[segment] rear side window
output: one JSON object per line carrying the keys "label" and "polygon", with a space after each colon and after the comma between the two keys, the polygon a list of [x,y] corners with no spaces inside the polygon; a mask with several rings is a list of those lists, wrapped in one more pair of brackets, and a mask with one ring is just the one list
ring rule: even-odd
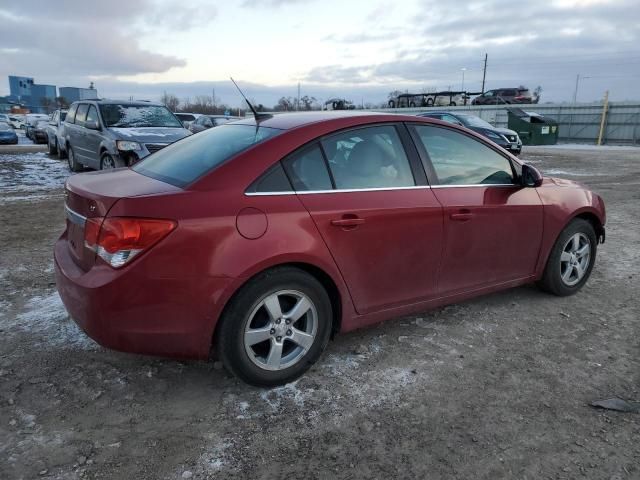
{"label": "rear side window", "polygon": [[74,123],[75,121],[76,109],[77,111],[78,104],[72,104],[66,116],[65,121],[69,123]]}
{"label": "rear side window", "polygon": [[287,192],[291,192],[291,185],[280,162],[278,162],[259,178],[247,189],[246,193],[264,193]]}
{"label": "rear side window", "polygon": [[282,130],[251,125],[239,125],[224,125],[218,128],[210,129],[198,134],[187,137],[180,141],[170,145],[147,157],[131,168],[139,173],[179,187],[183,187],[197,180],[233,156],[282,132]]}
{"label": "rear side window", "polygon": [[415,186],[415,182],[410,165],[400,138],[394,126],[388,125],[357,129],[337,134],[322,141],[322,145],[337,189],[393,188],[398,187]]}
{"label": "rear side window", "polygon": [[82,104],[78,107],[75,119],[75,123],[82,123],[86,120],[86,116],[88,109],[88,105],[86,104]]}
{"label": "rear side window", "polygon": [[306,148],[289,156],[283,163],[286,171],[296,191],[307,191],[332,190],[332,185],[329,173],[321,151],[317,144],[309,148]]}
{"label": "rear side window", "polygon": [[417,125],[413,127],[427,152],[438,178],[439,184],[446,185],[513,184],[514,178],[511,163],[503,156],[481,142],[461,133],[445,128]]}

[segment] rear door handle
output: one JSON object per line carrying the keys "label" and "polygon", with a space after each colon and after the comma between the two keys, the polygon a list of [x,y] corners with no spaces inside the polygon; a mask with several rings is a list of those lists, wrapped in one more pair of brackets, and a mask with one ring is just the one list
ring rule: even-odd
{"label": "rear door handle", "polygon": [[331,220],[331,225],[339,227],[354,227],[365,223],[365,219],[356,217],[357,218],[347,218],[337,219]]}
{"label": "rear door handle", "polygon": [[462,212],[454,213],[450,214],[450,219],[454,221],[467,221],[472,219],[474,215],[474,214],[468,211],[460,211]]}

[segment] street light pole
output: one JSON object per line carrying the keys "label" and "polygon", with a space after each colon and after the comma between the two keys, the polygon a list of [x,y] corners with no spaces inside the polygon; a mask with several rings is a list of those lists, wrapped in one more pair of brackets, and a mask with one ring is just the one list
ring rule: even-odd
{"label": "street light pole", "polygon": [[577,102],[577,96],[579,84],[580,76],[580,74],[577,74],[576,78],[576,82],[575,87],[573,98],[573,103],[576,104]]}
{"label": "street light pole", "polygon": [[461,69],[462,73],[462,78],[461,91],[465,92],[464,91],[464,87],[465,75],[466,68],[464,67]]}

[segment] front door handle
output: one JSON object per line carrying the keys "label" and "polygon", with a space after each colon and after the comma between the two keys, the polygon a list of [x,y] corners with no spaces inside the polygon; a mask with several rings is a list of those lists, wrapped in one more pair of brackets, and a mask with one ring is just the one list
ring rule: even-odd
{"label": "front door handle", "polygon": [[331,225],[339,227],[355,227],[365,223],[365,219],[357,217],[353,218],[347,218],[337,219],[331,220]]}
{"label": "front door handle", "polygon": [[474,214],[467,210],[463,210],[456,213],[454,213],[450,214],[450,219],[454,221],[468,221],[472,219],[474,215]]}

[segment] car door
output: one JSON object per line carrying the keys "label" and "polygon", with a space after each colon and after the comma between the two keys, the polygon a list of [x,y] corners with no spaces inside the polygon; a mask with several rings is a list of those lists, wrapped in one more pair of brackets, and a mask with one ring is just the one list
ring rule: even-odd
{"label": "car door", "polygon": [[91,129],[86,127],[87,124],[96,124],[100,127],[100,120],[98,116],[98,112],[95,106],[90,104],[89,106],[84,124],[84,132],[85,138],[84,142],[86,150],[86,155],[89,161],[88,165],[94,168],[101,168],[100,149],[102,138],[102,132],[99,130]]}
{"label": "car door", "polygon": [[89,104],[79,104],[76,111],[75,122],[71,135],[71,142],[77,161],[85,165],[92,166],[94,165],[88,165],[91,160],[87,153],[87,146],[86,129],[84,128],[84,124],[88,110]]}
{"label": "car door", "polygon": [[426,175],[404,125],[386,124],[353,129],[331,135],[289,157],[283,164],[302,202],[310,213],[346,282],[357,311],[362,314],[433,298],[436,294],[436,276],[441,258],[443,233],[442,208],[426,181]]}
{"label": "car door", "polygon": [[438,290],[441,295],[447,295],[528,277],[534,273],[542,238],[543,222],[543,208],[536,189],[521,187],[517,166],[504,154],[475,137],[447,127],[420,125],[411,125],[411,131],[419,150],[426,161],[433,192],[444,208],[445,243],[442,267],[438,279]]}

